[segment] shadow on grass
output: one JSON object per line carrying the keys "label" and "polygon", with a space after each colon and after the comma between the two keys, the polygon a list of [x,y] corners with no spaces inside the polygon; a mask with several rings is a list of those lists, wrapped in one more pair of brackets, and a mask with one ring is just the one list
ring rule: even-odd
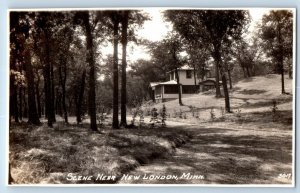
{"label": "shadow on grass", "polygon": [[250,89],[244,89],[240,91],[237,91],[238,94],[252,95],[261,94],[267,92],[266,90],[262,90]]}
{"label": "shadow on grass", "polygon": [[137,174],[156,175],[161,174],[182,176],[183,173],[189,173],[192,175],[203,175],[206,177],[201,180],[192,178],[188,179],[184,178],[179,178],[178,180],[158,181],[144,181],[142,180],[132,181],[129,183],[163,183],[170,184],[174,183],[179,184],[189,184],[193,183],[200,184],[208,184],[212,183],[221,184],[262,184],[283,183],[277,180],[278,173],[291,173],[292,153],[292,140],[291,136],[275,136],[269,135],[265,136],[261,136],[257,134],[247,135],[240,135],[232,130],[223,128],[200,128],[194,127],[189,130],[193,136],[190,142],[178,149],[174,156],[160,158],[150,165],[143,167],[137,169],[133,174]]}

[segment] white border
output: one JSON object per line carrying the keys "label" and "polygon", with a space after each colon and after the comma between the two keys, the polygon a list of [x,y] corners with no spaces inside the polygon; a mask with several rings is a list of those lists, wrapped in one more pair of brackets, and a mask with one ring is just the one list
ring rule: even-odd
{"label": "white border", "polygon": [[9,15],[11,11],[47,11],[51,12],[58,11],[81,11],[88,10],[92,11],[103,10],[147,10],[152,9],[169,10],[167,9],[182,10],[190,9],[199,10],[238,10],[261,9],[284,10],[291,10],[293,13],[293,85],[293,122],[292,124],[293,128],[292,157],[292,184],[226,184],[8,184],[9,160],[9,98],[10,87],[9,85],[7,90],[8,98],[8,103],[6,103],[7,114],[6,119],[7,142],[6,165],[6,186],[11,187],[81,187],[79,188],[88,187],[154,187],[218,187],[243,188],[247,187],[258,188],[264,187],[265,188],[275,187],[286,188],[294,188],[295,186],[296,175],[295,171],[296,165],[295,147],[296,134],[295,130],[296,116],[296,73],[296,34],[296,17],[297,13],[295,7],[256,7],[242,8],[238,7],[224,8],[211,8],[189,7],[107,7],[103,8],[32,8],[26,9],[22,8],[16,9],[7,9],[7,46],[6,44],[7,52],[7,63],[8,81],[10,85],[9,73],[10,73],[10,47],[9,49],[10,41],[10,19]]}

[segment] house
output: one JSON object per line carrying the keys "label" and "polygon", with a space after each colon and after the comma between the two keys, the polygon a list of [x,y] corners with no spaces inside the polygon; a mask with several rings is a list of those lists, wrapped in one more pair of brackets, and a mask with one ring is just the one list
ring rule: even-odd
{"label": "house", "polygon": [[[167,72],[167,74],[169,78],[169,80],[165,82],[151,82],[150,85],[152,92],[153,101],[158,102],[163,102],[175,99],[177,99],[179,90],[181,93],[183,98],[186,97],[190,96],[196,93],[205,91],[210,89],[215,88],[215,82],[214,78],[211,77],[210,73],[205,73],[206,75],[202,78],[198,77],[196,72],[195,74],[194,72],[194,68],[188,67],[190,66],[185,65],[180,68],[177,68],[179,79],[180,89],[179,89],[178,88],[176,76],[175,71],[175,69],[171,71]],[[195,82],[196,80],[196,84],[195,86]]]}

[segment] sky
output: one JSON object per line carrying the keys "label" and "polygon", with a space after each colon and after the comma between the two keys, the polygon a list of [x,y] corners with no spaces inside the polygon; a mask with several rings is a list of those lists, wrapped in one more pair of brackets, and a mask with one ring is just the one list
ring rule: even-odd
{"label": "sky", "polygon": [[[162,9],[154,8],[149,8],[142,11],[147,12],[151,19],[145,22],[143,26],[137,31],[137,35],[140,37],[147,39],[151,41],[159,41],[163,39],[168,33],[172,28],[172,24],[163,20],[163,11]],[[141,58],[144,59],[150,59],[150,55],[147,53],[147,49],[146,48],[142,46],[138,46],[132,43],[129,43],[128,46],[128,56],[127,56],[129,64],[136,61]],[[250,8],[252,9],[248,9],[251,16],[252,20],[249,26],[249,32],[253,31],[255,28],[256,23],[260,21],[263,15],[269,12],[270,10],[271,9],[263,8]],[[108,54],[112,54],[113,49],[112,45],[110,45],[105,48],[103,48],[102,52],[104,56]],[[121,47],[118,49],[121,50]]]}

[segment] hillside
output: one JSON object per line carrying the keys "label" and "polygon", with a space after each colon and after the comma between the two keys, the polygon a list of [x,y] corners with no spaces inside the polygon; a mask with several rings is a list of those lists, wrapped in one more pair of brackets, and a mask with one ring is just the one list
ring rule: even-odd
{"label": "hillside", "polygon": [[[245,79],[240,81],[233,85],[233,88],[230,92],[230,103],[232,111],[235,113],[238,111],[241,113],[252,112],[259,112],[269,110],[272,108],[273,100],[275,100],[277,104],[278,110],[292,110],[293,86],[293,81],[287,77],[285,77],[285,89],[288,95],[281,95],[281,79],[280,75],[270,74],[265,76],[257,76]],[[208,120],[210,116],[209,112],[213,109],[217,117],[222,114],[221,112],[224,108],[224,98],[215,98],[214,91],[207,91],[207,92],[196,94],[190,97],[183,98],[183,102],[184,106],[179,106],[177,99],[168,102],[145,106],[143,107],[147,111],[154,107],[161,110],[163,103],[167,107],[168,115],[172,118],[176,118],[176,114],[183,113],[186,117],[192,116],[192,111],[198,112],[201,114],[200,119]]]}

